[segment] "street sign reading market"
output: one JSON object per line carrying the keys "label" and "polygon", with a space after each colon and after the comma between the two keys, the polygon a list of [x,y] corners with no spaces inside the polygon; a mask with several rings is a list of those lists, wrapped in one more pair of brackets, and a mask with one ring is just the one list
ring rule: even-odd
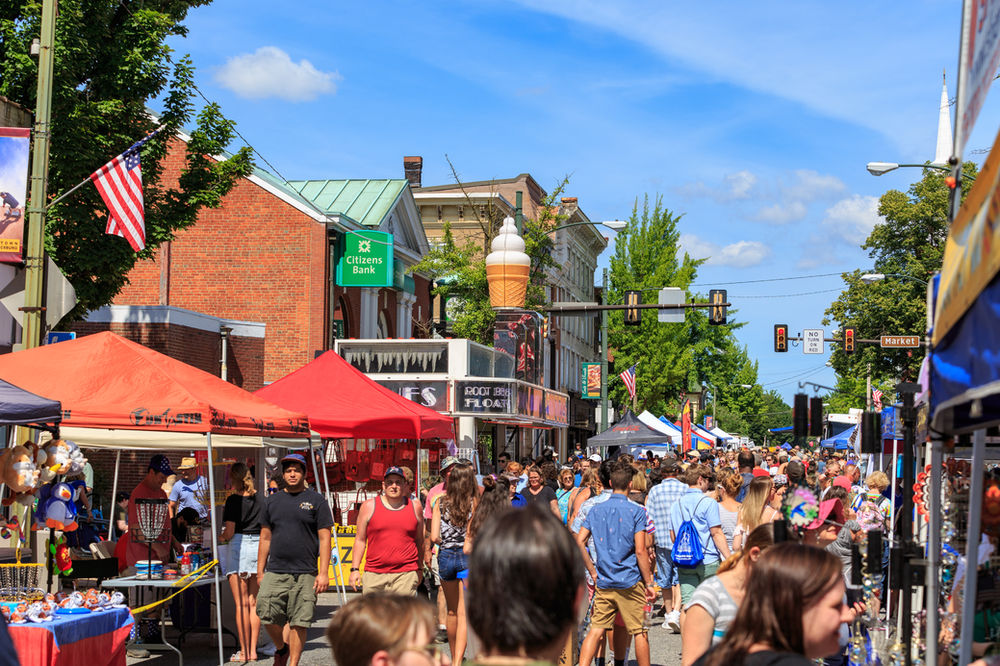
{"label": "street sign reading market", "polygon": [[375,231],[354,231],[343,234],[340,257],[337,263],[336,276],[336,284],[345,287],[388,287],[393,285],[393,270],[394,250],[392,234]]}
{"label": "street sign reading market", "polygon": [[919,336],[881,336],[880,345],[883,348],[916,348],[920,346],[920,340]]}

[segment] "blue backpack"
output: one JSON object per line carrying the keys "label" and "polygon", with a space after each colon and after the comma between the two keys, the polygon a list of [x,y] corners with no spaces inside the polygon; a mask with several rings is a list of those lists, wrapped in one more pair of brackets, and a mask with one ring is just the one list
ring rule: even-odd
{"label": "blue backpack", "polygon": [[703,562],[707,542],[703,545],[699,538],[697,529],[693,522],[694,515],[700,506],[701,502],[709,498],[702,498],[697,504],[690,518],[684,520],[675,535],[671,555],[673,562],[679,566],[690,567],[696,567]]}

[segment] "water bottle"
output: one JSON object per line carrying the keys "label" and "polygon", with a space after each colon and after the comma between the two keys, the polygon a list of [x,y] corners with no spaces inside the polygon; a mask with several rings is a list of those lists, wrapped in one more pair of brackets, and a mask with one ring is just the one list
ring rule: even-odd
{"label": "water bottle", "polygon": [[653,626],[655,618],[655,613],[653,609],[653,604],[650,603],[646,603],[643,608],[643,618],[642,627],[644,632],[648,632]]}

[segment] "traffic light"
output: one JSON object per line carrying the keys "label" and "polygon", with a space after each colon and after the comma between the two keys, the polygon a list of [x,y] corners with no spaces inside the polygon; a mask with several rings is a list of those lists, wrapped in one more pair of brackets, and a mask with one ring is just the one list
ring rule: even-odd
{"label": "traffic light", "polygon": [[625,325],[638,326],[641,322],[641,309],[632,306],[641,305],[641,292],[633,290],[625,292],[625,304],[627,307],[625,311]]}
{"label": "traffic light", "polygon": [[709,325],[725,325],[727,321],[727,307],[720,304],[727,303],[727,294],[726,290],[716,290],[714,289],[709,291],[709,300],[713,305],[710,309]]}
{"label": "traffic light", "polygon": [[805,437],[807,434],[809,420],[808,407],[808,396],[804,394],[796,394],[794,397],[793,410],[793,436],[797,438]]}
{"label": "traffic light", "polygon": [[781,353],[788,351],[787,336],[788,326],[783,324],[778,324],[774,326],[774,351]]}
{"label": "traffic light", "polygon": [[810,401],[809,432],[809,436],[821,437],[823,434],[823,397],[812,397]]}
{"label": "traffic light", "polygon": [[856,332],[854,327],[845,327],[843,330],[843,351],[847,354],[853,354],[855,351],[855,336]]}

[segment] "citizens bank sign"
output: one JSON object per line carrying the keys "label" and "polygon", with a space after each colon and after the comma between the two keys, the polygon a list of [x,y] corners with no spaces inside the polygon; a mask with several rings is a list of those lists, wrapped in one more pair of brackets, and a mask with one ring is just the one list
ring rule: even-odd
{"label": "citizens bank sign", "polygon": [[394,261],[393,238],[392,234],[375,231],[354,231],[342,234],[341,252],[336,271],[336,284],[345,287],[389,287],[393,285],[393,265]]}

